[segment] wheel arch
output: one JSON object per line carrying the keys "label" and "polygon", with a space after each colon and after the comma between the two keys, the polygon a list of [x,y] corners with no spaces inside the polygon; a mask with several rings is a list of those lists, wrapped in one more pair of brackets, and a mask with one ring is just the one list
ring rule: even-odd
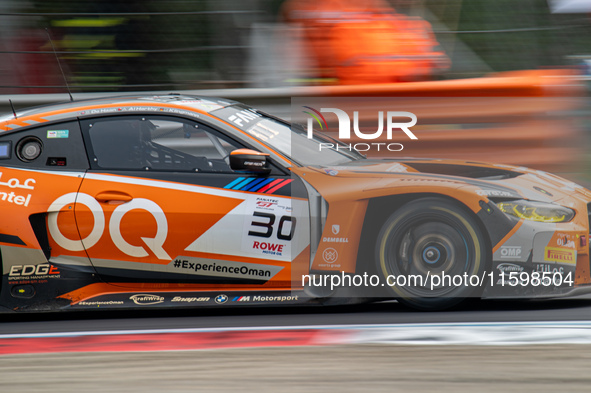
{"label": "wheel arch", "polygon": [[362,228],[358,253],[356,261],[356,273],[361,274],[374,268],[375,248],[375,241],[382,227],[389,217],[407,203],[420,199],[427,198],[435,198],[442,199],[457,205],[474,220],[483,236],[485,251],[485,268],[491,267],[492,261],[492,243],[489,232],[481,218],[463,202],[447,195],[435,193],[413,193],[409,194],[392,195],[373,198],[368,201],[368,206]]}

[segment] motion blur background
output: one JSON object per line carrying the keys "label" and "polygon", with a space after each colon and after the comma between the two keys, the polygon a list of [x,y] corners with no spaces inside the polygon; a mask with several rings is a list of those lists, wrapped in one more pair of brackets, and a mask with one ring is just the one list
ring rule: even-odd
{"label": "motion blur background", "polygon": [[[68,1],[0,0],[0,110],[9,112],[8,97],[20,108],[64,99],[65,87],[56,57],[57,53],[66,78],[77,99],[96,92],[187,91],[235,98],[285,118],[291,117],[290,101],[293,96],[426,97],[418,107],[404,109],[419,112],[419,142],[405,150],[403,155],[475,159],[530,166],[563,174],[589,185],[589,105],[586,99],[591,65],[591,0],[216,0]],[[368,122],[376,117],[370,106],[362,116]],[[466,108],[474,102],[461,97],[483,97],[476,107]]]}
{"label": "motion blur background", "polygon": [[[416,141],[404,140],[405,151],[391,156],[443,157],[523,165],[557,173],[591,187],[591,109],[588,98],[591,62],[591,0],[101,0],[0,0],[0,113],[11,113],[10,98],[17,109],[68,99],[56,56],[56,52],[75,100],[104,93],[185,91],[237,99],[286,119],[302,110],[292,107],[292,98],[313,97],[330,101],[330,97],[360,97],[348,110],[359,110],[362,124],[375,132],[376,97],[396,97],[396,109],[417,113]],[[391,390],[459,392],[512,390],[529,391],[589,391],[589,356],[588,346],[500,347],[427,346],[421,341],[421,348],[380,345],[253,350],[104,354],[60,354],[3,356],[0,379],[5,391],[33,392],[152,391],[273,391],[330,391]],[[33,321],[30,332],[114,329],[158,329],[230,326],[396,323],[484,321],[571,320],[588,319],[588,298],[568,303],[503,304],[484,307],[484,312],[406,313],[387,304],[360,313],[290,314],[279,308],[263,313],[221,310],[221,314],[172,317],[157,315],[154,321],[131,314],[128,320],[73,316],[88,321]],[[29,333],[18,321],[1,327]],[[502,335],[517,342],[515,326]],[[525,326],[524,334],[539,337]],[[386,110],[391,102],[378,101]],[[72,345],[85,349],[76,338]],[[45,29],[51,34],[55,52]],[[220,340],[229,340],[226,331]]]}
{"label": "motion blur background", "polygon": [[[49,28],[73,92],[259,87],[340,83],[334,80],[323,80],[312,72],[310,52],[302,41],[313,22],[326,31],[353,19],[359,23],[360,17],[354,13],[377,11],[419,18],[430,23],[441,50],[449,57],[451,65],[442,71],[431,74],[432,79],[451,79],[481,76],[493,72],[567,66],[578,67],[581,73],[588,72],[591,55],[591,19],[588,13],[555,13],[566,0],[394,0],[379,2],[330,1],[312,2],[305,0],[206,0],[78,1],[0,0],[0,94],[44,93],[63,92],[63,82],[44,28]],[[354,46],[356,37],[363,30],[359,29],[349,36],[349,46]],[[353,11],[348,3],[361,3]]]}

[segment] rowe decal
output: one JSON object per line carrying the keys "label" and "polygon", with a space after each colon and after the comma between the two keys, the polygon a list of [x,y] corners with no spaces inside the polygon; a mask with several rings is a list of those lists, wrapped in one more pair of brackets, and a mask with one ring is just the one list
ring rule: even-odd
{"label": "rowe decal", "polygon": [[253,244],[253,249],[262,250],[264,254],[271,254],[275,255],[276,254],[280,255],[283,253],[283,249],[285,245],[272,243],[268,242],[264,242],[254,241]]}
{"label": "rowe decal", "polygon": [[[90,248],[97,244],[105,231],[106,223],[103,209],[99,202],[90,195],[82,193],[68,193],[56,199],[48,209],[48,227],[53,240],[61,247],[70,251],[82,251]],[[121,231],[121,222],[125,214],[132,210],[139,209],[149,212],[154,218],[157,224],[156,234],[153,238],[141,237],[148,249],[152,251],[157,258],[163,260],[171,260],[171,258],[163,248],[168,232],[167,219],[162,209],[153,201],[141,198],[136,198],[129,202],[118,206],[113,212],[110,219],[108,228],[112,241],[119,250],[132,257],[146,257],[150,255],[144,247],[130,245],[123,237]],[[81,240],[72,240],[65,237],[60,231],[58,224],[58,214],[61,209],[71,203],[81,204],[87,206],[93,214],[94,225],[89,235]]]}
{"label": "rowe decal", "polygon": [[[384,131],[384,116],[386,119],[386,137],[388,141],[393,140],[393,130],[402,130],[410,140],[418,140],[416,136],[409,128],[417,124],[417,116],[411,112],[401,111],[387,111],[385,117],[383,111],[378,111],[378,127],[375,132],[365,133],[360,130],[359,123],[359,111],[353,111],[353,132],[357,138],[365,140],[375,140],[381,137]],[[336,108],[321,108],[320,111],[310,107],[306,106],[303,108],[310,109],[313,113],[306,111],[303,112],[311,116],[307,120],[307,137],[313,140],[313,121],[315,120],[323,131],[325,126],[328,131],[328,125],[322,113],[332,113],[338,117],[338,140],[345,141],[351,139],[351,120],[349,115],[343,110]],[[374,147],[379,151],[384,148],[390,151],[401,151],[405,147],[400,143],[361,143],[349,144],[344,146],[333,143],[319,143],[319,152],[323,149],[349,150],[350,151],[355,150],[360,152],[367,151]],[[402,118],[407,118],[411,121],[403,122],[398,122],[394,120]]]}

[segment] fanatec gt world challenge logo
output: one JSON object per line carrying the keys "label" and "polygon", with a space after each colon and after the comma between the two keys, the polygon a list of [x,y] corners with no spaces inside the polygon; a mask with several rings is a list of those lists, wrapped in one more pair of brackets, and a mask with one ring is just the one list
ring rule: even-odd
{"label": "fanatec gt world challenge logo", "polygon": [[[417,124],[417,116],[411,112],[401,111],[387,111],[385,117],[383,111],[378,111],[377,126],[377,130],[372,132],[365,132],[360,129],[359,111],[353,111],[353,122],[348,114],[343,110],[336,108],[321,108],[319,111],[309,106],[302,106],[308,110],[302,111],[310,116],[307,120],[307,137],[313,140],[314,119],[322,131],[328,131],[329,127],[323,113],[332,113],[338,117],[338,139],[346,144],[340,145],[336,143],[319,143],[319,151],[326,149],[345,150],[363,152],[373,149],[379,151],[388,151],[395,152],[402,151],[404,147],[401,143],[395,142],[391,142],[395,131],[402,131],[409,139],[414,140],[418,139],[415,135],[409,128]],[[351,137],[351,123],[353,123],[353,132],[356,137],[363,140],[374,141],[382,138],[384,130],[384,123],[386,123],[385,129],[387,142],[372,142],[346,143]],[[410,121],[400,122],[401,119],[410,119]]]}

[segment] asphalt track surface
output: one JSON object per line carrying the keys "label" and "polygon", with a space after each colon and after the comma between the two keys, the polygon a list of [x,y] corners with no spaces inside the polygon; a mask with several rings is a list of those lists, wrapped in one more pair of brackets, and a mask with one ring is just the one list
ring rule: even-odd
{"label": "asphalt track surface", "polygon": [[[441,345],[348,344],[344,345],[236,348],[191,351],[125,352],[31,353],[0,356],[0,391],[25,393],[110,392],[172,393],[199,392],[366,392],[442,392],[446,393],[473,392],[590,392],[591,345],[515,345],[511,346]],[[301,326],[495,322],[568,321],[591,321],[591,295],[581,297],[539,301],[478,301],[461,309],[442,312],[425,312],[409,311],[395,302],[345,307],[241,308],[221,308],[216,310],[199,310],[103,312],[84,312],[53,314],[5,314],[1,316],[0,334],[8,334],[177,329]]]}
{"label": "asphalt track surface", "polygon": [[79,312],[44,314],[0,314],[0,334],[15,334],[127,330],[191,329],[200,328],[219,328],[305,326],[430,323],[497,322],[566,321],[591,321],[591,294],[577,297],[547,300],[511,301],[475,301],[459,309],[436,312],[423,312],[409,310],[395,302],[388,302],[349,306],[327,307],[223,307],[216,309],[152,310]]}

